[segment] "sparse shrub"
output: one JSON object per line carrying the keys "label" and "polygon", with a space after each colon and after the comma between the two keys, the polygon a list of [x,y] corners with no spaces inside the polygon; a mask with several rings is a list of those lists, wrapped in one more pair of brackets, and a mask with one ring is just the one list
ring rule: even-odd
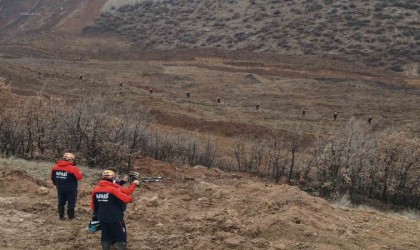
{"label": "sparse shrub", "polygon": [[381,12],[377,13],[376,14],[375,12],[374,17],[381,20],[385,20],[387,19],[391,20],[393,17],[394,16]]}
{"label": "sparse shrub", "polygon": [[236,41],[240,42],[246,40],[249,36],[249,34],[244,32],[238,32],[240,33],[236,33],[234,36],[236,40]]}
{"label": "sparse shrub", "polygon": [[321,36],[323,29],[324,31],[324,26],[320,25],[316,26],[312,29],[313,34],[315,34],[317,36]]}
{"label": "sparse shrub", "polygon": [[306,10],[309,12],[315,12],[319,11],[323,9],[323,5],[321,4],[311,4],[306,6]]}
{"label": "sparse shrub", "polygon": [[404,65],[400,63],[396,63],[392,64],[389,68],[391,70],[398,72],[403,72],[404,70]]}
{"label": "sparse shrub", "polygon": [[288,40],[284,38],[282,39],[279,40],[281,41],[278,41],[277,45],[282,48],[288,49],[289,47],[290,49],[290,45]]}
{"label": "sparse shrub", "polygon": [[224,38],[222,36],[218,36],[213,35],[209,36],[206,40],[207,42],[211,44],[211,43],[215,43],[220,41]]}
{"label": "sparse shrub", "polygon": [[399,8],[402,8],[415,10],[420,8],[420,4],[418,2],[414,1],[397,1],[393,3],[392,2],[391,6]]}
{"label": "sparse shrub", "polygon": [[356,41],[361,41],[362,40],[362,36],[361,33],[357,32],[359,33],[355,33],[353,37]]}
{"label": "sparse shrub", "polygon": [[291,8],[290,11],[295,14],[298,15],[302,14],[303,13],[300,9],[296,8]]}
{"label": "sparse shrub", "polygon": [[218,27],[224,27],[226,25],[224,21],[222,20],[218,20],[220,21],[216,21],[213,25],[213,26]]}
{"label": "sparse shrub", "polygon": [[[183,27],[189,32],[200,26],[208,26],[208,22],[216,28],[208,32],[208,36],[220,36],[220,30],[224,34],[239,33],[235,29],[257,30],[261,27],[254,22],[263,22],[270,27],[270,31],[264,33],[271,38],[258,37],[258,41],[262,43],[262,47],[271,48],[276,53],[276,48],[281,50],[287,47],[283,45],[273,47],[273,38],[281,37],[287,33],[289,37],[289,44],[296,44],[290,48],[299,54],[299,41],[305,40],[314,45],[304,49],[300,46],[301,52],[309,54],[324,53],[331,47],[338,47],[336,52],[345,55],[353,54],[350,50],[343,47],[345,40],[354,39],[362,45],[362,51],[357,53],[362,61],[366,61],[374,52],[370,42],[375,41],[377,47],[383,50],[382,55],[388,54],[390,58],[382,61],[389,67],[389,62],[396,57],[408,64],[417,58],[413,53],[406,53],[407,49],[416,52],[416,43],[419,35],[415,32],[419,22],[412,17],[420,12],[419,3],[412,1],[383,1],[367,2],[363,5],[348,0],[342,1],[325,0],[321,1],[304,1],[300,4],[291,4],[278,0],[266,1],[267,5],[255,0],[249,0],[249,8],[243,13],[235,12],[232,4],[237,1],[207,1],[194,4],[190,1],[173,2],[169,1],[159,4],[154,1],[128,0],[114,1],[110,6],[117,6],[114,11],[104,12],[93,25],[84,29],[84,33],[103,33],[110,32],[119,34],[135,41],[143,41],[140,46],[144,48],[173,48],[179,45],[186,47],[194,47],[201,38],[194,39],[189,36],[181,35],[182,31],[175,36],[172,27]],[[402,53],[389,53],[389,44],[399,44],[399,49]],[[254,44],[243,39],[242,46],[256,50]],[[218,14],[220,8],[224,8],[231,13],[228,17]],[[230,25],[230,20],[237,20],[235,26]],[[352,29],[343,33],[344,27]],[[361,38],[356,32],[366,34]],[[283,6],[288,13],[283,15]],[[227,44],[233,49],[237,45]],[[328,39],[320,39],[321,35]],[[211,42],[210,47],[217,44]],[[333,32],[331,36],[327,31]],[[139,37],[144,35],[145,39]],[[166,38],[156,38],[158,36]],[[393,11],[397,9],[402,11]]]}
{"label": "sparse shrub", "polygon": [[314,52],[314,48],[315,48],[314,44],[310,43],[304,43],[303,45],[302,43],[301,49],[302,47],[302,51],[305,55],[312,54]]}
{"label": "sparse shrub", "polygon": [[198,40],[197,35],[193,34],[184,34],[181,39],[181,41],[186,42],[192,44],[193,44],[197,43]]}
{"label": "sparse shrub", "polygon": [[237,13],[237,12],[233,14],[231,18],[231,20],[236,20],[240,18],[241,17],[240,13]]}

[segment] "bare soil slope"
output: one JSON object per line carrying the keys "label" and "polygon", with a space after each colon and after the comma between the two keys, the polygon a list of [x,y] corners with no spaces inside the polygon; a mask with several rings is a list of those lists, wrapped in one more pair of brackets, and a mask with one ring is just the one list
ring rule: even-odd
{"label": "bare soil slope", "polygon": [[31,0],[25,1],[3,0],[0,3],[0,40],[4,40],[31,35],[38,35],[49,32],[59,31],[66,34],[78,34],[87,24],[92,23],[95,18],[100,12],[106,0],[64,0],[60,1],[50,0]]}
{"label": "bare soil slope", "polygon": [[[135,192],[135,202],[129,205],[126,214],[126,219],[128,226],[130,249],[405,249],[416,249],[420,242],[420,222],[403,216],[385,214],[368,209],[342,208],[332,205],[323,199],[310,196],[294,187],[286,185],[274,185],[241,173],[229,173],[214,169],[171,165],[147,159],[137,161],[137,169],[144,175],[160,175],[164,178],[162,183],[148,184]],[[90,194],[97,180],[98,171],[82,169],[90,175],[81,182],[76,221],[61,221],[56,218],[56,193],[47,177],[52,164],[45,164],[26,163],[22,161],[2,160],[0,164],[0,218],[3,224],[0,230],[1,236],[0,249],[99,249],[99,233],[92,234],[87,231],[87,224],[91,214],[89,210]],[[37,188],[42,186],[50,190],[48,195],[36,194]]]}

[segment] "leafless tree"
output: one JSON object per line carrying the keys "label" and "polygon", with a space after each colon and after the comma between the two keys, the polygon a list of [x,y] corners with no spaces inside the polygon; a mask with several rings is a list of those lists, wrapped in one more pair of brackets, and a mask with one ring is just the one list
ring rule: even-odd
{"label": "leafless tree", "polygon": [[234,158],[237,164],[237,168],[239,171],[252,172],[258,172],[259,169],[263,161],[264,151],[264,147],[263,143],[254,141],[251,139],[245,137],[241,137],[236,139],[233,145],[233,150],[231,154]]}
{"label": "leafless tree", "polygon": [[284,172],[288,161],[287,158],[287,152],[284,148],[283,143],[283,138],[281,138],[278,132],[275,131],[270,134],[270,138],[268,140],[268,144],[266,152],[266,155],[268,163],[267,174],[272,176],[277,184],[279,182],[283,175],[284,177]]}

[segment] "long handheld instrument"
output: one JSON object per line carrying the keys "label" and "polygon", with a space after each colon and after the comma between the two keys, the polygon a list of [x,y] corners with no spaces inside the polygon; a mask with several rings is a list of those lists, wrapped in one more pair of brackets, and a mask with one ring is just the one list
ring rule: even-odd
{"label": "long handheld instrument", "polygon": [[129,182],[131,183],[136,180],[138,180],[142,182],[160,182],[162,179],[163,178],[159,176],[155,177],[146,177],[142,178],[140,177],[140,173],[134,171],[130,171],[132,172],[129,172],[128,177]]}
{"label": "long handheld instrument", "polygon": [[159,177],[146,177],[141,179],[142,182],[160,182],[162,178],[163,177],[157,176]]}

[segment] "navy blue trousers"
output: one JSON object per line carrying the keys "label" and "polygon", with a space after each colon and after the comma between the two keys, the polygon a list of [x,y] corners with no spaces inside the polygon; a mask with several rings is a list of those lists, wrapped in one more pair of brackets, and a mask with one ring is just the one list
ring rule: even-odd
{"label": "navy blue trousers", "polygon": [[58,191],[58,208],[59,216],[60,218],[64,218],[65,205],[67,204],[67,214],[69,218],[69,219],[73,219],[75,216],[75,209],[77,198],[77,190],[73,190],[75,191]]}
{"label": "navy blue trousers", "polygon": [[110,223],[108,223],[100,222],[101,228],[101,241],[109,241],[113,243],[116,242],[127,242],[127,235],[125,221],[122,219],[116,222]]}

